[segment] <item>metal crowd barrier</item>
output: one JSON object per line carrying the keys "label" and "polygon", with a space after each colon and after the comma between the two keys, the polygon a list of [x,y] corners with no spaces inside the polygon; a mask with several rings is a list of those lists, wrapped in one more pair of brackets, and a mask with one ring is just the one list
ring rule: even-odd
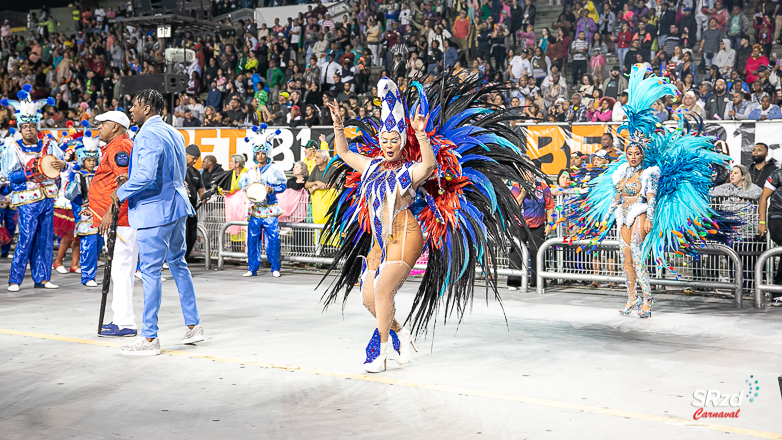
{"label": "metal crowd barrier", "polygon": [[[553,279],[607,282],[614,282],[625,283],[624,276],[601,275],[586,272],[580,273],[571,273],[546,270],[546,251],[555,246],[568,247],[589,245],[590,240],[573,241],[571,245],[562,238],[552,238],[545,241],[541,246],[537,255],[536,269],[537,275],[537,293],[544,294],[543,279]],[[735,282],[707,281],[683,281],[656,276],[651,278],[651,284],[719,289],[727,288],[734,291],[736,308],[743,307],[742,295],[743,289],[743,276],[742,271],[737,269],[735,273]],[[706,247],[700,249],[698,253],[719,254],[724,255],[730,259],[736,268],[741,268],[741,261],[737,253],[729,247],[721,244],[710,244]],[[619,242],[615,240],[604,240],[598,247],[606,247],[619,248]],[[575,255],[576,251],[570,251]]]}
{"label": "metal crowd barrier", "polygon": [[[321,264],[329,265],[333,263],[333,258],[323,255],[337,249],[327,244],[320,244],[320,231],[324,228],[324,224],[280,222],[281,250],[281,260],[291,262]],[[246,241],[231,241],[233,250],[227,250],[226,236],[230,236],[228,229],[235,226],[242,227],[248,227],[248,221],[232,221],[223,223],[218,237],[217,252],[218,263],[216,268],[223,271],[225,258],[247,259]],[[529,284],[529,271],[507,268],[507,262],[499,259],[496,270],[498,276],[517,276],[521,278],[520,291],[527,292]],[[529,252],[524,243],[520,243],[522,252],[522,259],[526,262],[529,258]],[[411,269],[426,270],[426,264],[417,264]],[[476,273],[481,274],[484,273],[480,267],[476,267]],[[266,259],[266,255],[262,250],[261,257]],[[312,250],[303,252],[301,247]]]}
{"label": "metal crowd barrier", "polygon": [[[756,282],[754,295],[755,303],[755,307],[759,309],[763,309],[764,291],[782,293],[782,286],[778,285],[774,285],[770,283],[766,284],[762,283],[763,279],[763,275],[764,263],[768,262],[773,262],[774,256],[778,255],[782,255],[782,247],[777,247],[766,250],[758,258],[754,270]],[[771,264],[772,270],[766,272],[768,273],[773,273],[773,264]],[[782,264],[781,260],[779,264]]]}
{"label": "metal crowd barrier", "polygon": [[211,270],[211,246],[209,240],[209,234],[206,228],[202,225],[198,223],[197,228],[198,233],[203,239],[203,250],[205,261],[205,267],[206,271]]}

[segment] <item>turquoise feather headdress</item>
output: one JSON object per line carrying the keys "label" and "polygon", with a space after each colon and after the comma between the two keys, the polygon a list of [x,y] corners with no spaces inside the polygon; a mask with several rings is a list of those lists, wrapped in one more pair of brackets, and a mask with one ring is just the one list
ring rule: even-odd
{"label": "turquoise feather headdress", "polygon": [[652,106],[656,101],[666,96],[678,96],[679,92],[674,85],[670,83],[668,79],[653,75],[645,76],[653,71],[648,63],[633,65],[630,76],[628,90],[628,102],[623,107],[627,115],[627,120],[617,128],[617,134],[627,129],[630,141],[629,145],[639,145],[645,149],[651,146],[658,147],[661,140],[660,134],[663,130],[662,126],[654,113]]}

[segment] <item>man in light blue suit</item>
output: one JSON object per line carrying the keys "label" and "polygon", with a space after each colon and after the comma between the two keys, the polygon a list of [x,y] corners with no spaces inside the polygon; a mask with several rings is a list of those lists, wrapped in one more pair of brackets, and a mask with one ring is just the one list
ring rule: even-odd
{"label": "man in light blue suit", "polygon": [[190,344],[204,340],[191,275],[184,257],[186,250],[185,232],[187,216],[192,216],[196,214],[190,203],[184,185],[185,174],[187,170],[184,138],[180,133],[161,119],[160,115],[165,105],[164,97],[156,90],[146,89],[134,97],[130,115],[136,124],[142,125],[135,138],[132,152],[128,180],[111,196],[116,206],[128,199],[130,226],[138,230],[137,235],[140,266],[144,288],[144,305],[142,337],[134,344],[122,347],[121,352],[128,355],[156,355],[160,353],[157,324],[162,292],[161,273],[163,262],[167,261],[178,290],[187,331],[182,343]]}

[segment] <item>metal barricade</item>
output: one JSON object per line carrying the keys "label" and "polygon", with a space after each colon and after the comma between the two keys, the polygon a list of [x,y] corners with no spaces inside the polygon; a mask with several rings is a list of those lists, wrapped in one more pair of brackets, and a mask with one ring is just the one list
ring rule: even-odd
{"label": "metal barricade", "polygon": [[[715,289],[728,288],[734,291],[736,307],[740,308],[744,305],[742,301],[743,277],[741,266],[741,261],[737,253],[729,247],[721,244],[710,244],[698,251],[702,254],[721,254],[730,258],[736,268],[735,273],[735,282],[707,281],[681,281],[677,279],[661,278],[657,272],[651,279],[652,284],[679,286],[689,286],[701,288],[710,288]],[[561,279],[606,282],[617,282],[624,283],[625,279],[621,276],[603,275],[595,274],[585,270],[581,273],[553,272],[546,271],[546,251],[555,246],[570,248],[574,246],[586,246],[590,244],[591,240],[581,240],[566,243],[563,238],[552,238],[545,241],[539,250],[536,264],[537,280],[537,293],[544,294],[543,279]],[[598,247],[606,247],[619,248],[619,242],[615,240],[604,240]]]}
{"label": "metal barricade", "polygon": [[[333,264],[333,258],[325,256],[337,249],[332,245],[320,243],[320,231],[324,228],[324,224],[280,222],[281,252],[281,260],[300,263]],[[230,227],[247,227],[249,222],[243,221],[223,222],[217,238],[218,242],[216,248],[218,262],[217,269],[223,271],[225,258],[247,259],[246,242],[232,241],[232,249],[228,249],[226,238]],[[520,292],[527,292],[529,287],[529,271],[522,269],[510,269],[506,258],[499,258],[497,262],[496,272],[498,276],[517,276],[521,278]],[[529,252],[525,244],[517,242],[521,247],[523,261],[529,261]],[[411,269],[426,270],[426,264],[417,264]],[[479,265],[475,270],[478,274],[483,273]],[[261,258],[267,258],[262,250]]]}
{"label": "metal barricade", "polygon": [[[730,197],[712,197],[711,204],[715,209],[736,212],[745,223],[737,233],[738,238],[730,246],[739,257],[741,265],[730,267],[730,258],[726,258],[724,253],[709,253],[694,259],[689,256],[680,257],[671,254],[668,259],[676,274],[666,270],[654,269],[655,277],[673,280],[688,280],[687,286],[697,288],[696,283],[710,282],[714,280],[724,283],[734,282],[737,276],[734,272],[742,272],[743,289],[746,294],[754,293],[755,278],[753,269],[758,256],[771,245],[770,238],[757,236],[757,228],[759,221],[758,205],[747,200]],[[559,271],[573,274],[608,275],[622,276],[623,271],[617,250],[601,249],[590,255],[576,257],[575,251],[559,246],[549,248],[546,257],[547,267],[556,267]],[[575,191],[569,189],[568,194],[557,196],[556,218],[566,218],[570,213],[566,198],[571,196]],[[558,224],[556,237],[561,239],[571,234],[565,220]],[[615,226],[607,235],[606,240],[617,240]]]}
{"label": "metal barricade", "polygon": [[205,261],[205,267],[206,271],[211,270],[211,245],[209,239],[209,234],[206,228],[202,225],[198,223],[197,230],[198,234],[203,238],[203,250]]}
{"label": "metal barricade", "polygon": [[[755,307],[759,309],[763,309],[764,291],[782,293],[782,286],[762,283],[763,279],[764,264],[768,262],[771,269],[766,271],[771,274],[773,271],[773,260],[776,255],[782,256],[782,247],[775,247],[765,251],[758,257],[757,262],[754,268],[755,280],[756,279],[754,296],[755,302]],[[781,260],[778,264],[782,264]]]}

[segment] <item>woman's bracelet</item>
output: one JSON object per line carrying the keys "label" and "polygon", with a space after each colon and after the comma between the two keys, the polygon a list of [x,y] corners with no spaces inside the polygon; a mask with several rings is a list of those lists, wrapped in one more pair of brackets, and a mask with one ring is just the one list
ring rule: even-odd
{"label": "woman's bracelet", "polygon": [[760,221],[759,224],[762,225],[766,225],[766,221]]}

